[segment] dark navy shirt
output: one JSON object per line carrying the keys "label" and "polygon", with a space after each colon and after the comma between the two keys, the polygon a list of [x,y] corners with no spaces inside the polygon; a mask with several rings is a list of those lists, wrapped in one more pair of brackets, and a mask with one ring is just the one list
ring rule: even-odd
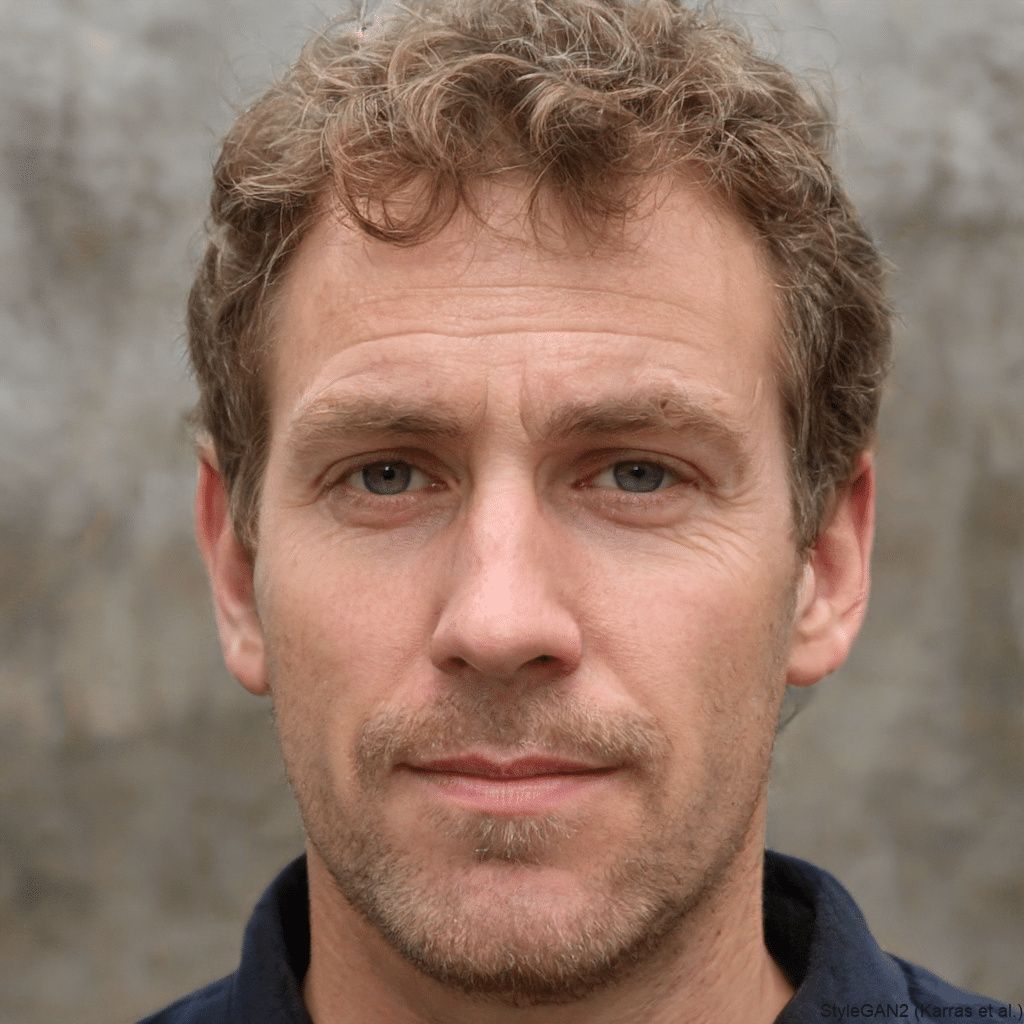
{"label": "dark navy shirt", "polygon": [[[1007,1019],[1006,1006],[953,987],[929,972],[883,952],[871,936],[864,919],[849,894],[832,875],[798,859],[766,851],[764,878],[764,919],[766,947],[795,987],[795,994],[776,1019],[776,1024],[807,1024],[825,1021],[847,1023],[853,1020]],[[306,861],[302,856],[285,868],[259,901],[245,931],[239,968],[232,974],[146,1018],[141,1024],[312,1024],[301,997],[301,986],[310,955]]]}

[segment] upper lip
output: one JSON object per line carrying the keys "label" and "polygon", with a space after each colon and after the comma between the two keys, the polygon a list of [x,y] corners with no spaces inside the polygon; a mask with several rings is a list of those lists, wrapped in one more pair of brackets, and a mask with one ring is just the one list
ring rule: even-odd
{"label": "upper lip", "polygon": [[614,766],[590,764],[562,758],[539,755],[531,755],[507,760],[491,758],[479,755],[456,755],[408,765],[412,769],[421,771],[459,774],[494,779],[517,779],[548,775],[608,772],[614,770]]}

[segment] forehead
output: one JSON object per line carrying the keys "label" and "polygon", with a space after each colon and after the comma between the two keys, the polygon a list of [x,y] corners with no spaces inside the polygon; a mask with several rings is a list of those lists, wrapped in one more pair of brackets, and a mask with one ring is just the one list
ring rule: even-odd
{"label": "forehead", "polygon": [[280,291],[268,378],[274,432],[300,407],[316,401],[339,380],[356,376],[444,391],[456,382],[451,374],[485,372],[518,360],[525,401],[558,382],[580,392],[625,375],[635,379],[663,368],[665,352],[712,362],[720,385],[744,388],[769,374],[776,320],[773,284],[751,227],[695,186],[672,185],[653,190],[637,210],[596,252],[570,233],[553,230],[538,242],[527,223],[524,190],[494,182],[480,196],[483,225],[462,210],[438,236],[412,247],[399,247],[370,238],[329,214],[314,227],[296,252]]}

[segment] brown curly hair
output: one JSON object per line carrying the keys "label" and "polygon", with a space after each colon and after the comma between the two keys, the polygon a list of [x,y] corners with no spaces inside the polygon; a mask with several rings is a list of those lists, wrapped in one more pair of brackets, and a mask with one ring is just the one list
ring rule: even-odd
{"label": "brown curly hair", "polygon": [[[830,166],[831,121],[823,104],[784,67],[759,55],[743,31],[706,11],[689,10],[677,0],[410,0],[368,29],[356,16],[315,36],[283,78],[238,118],[226,136],[215,167],[208,244],[187,307],[189,347],[200,396],[193,420],[212,443],[230,496],[235,534],[252,555],[256,550],[260,488],[268,450],[268,405],[264,374],[277,284],[305,233],[333,206],[368,235],[401,246],[417,245],[442,229],[461,206],[474,210],[472,186],[486,177],[515,168],[529,183],[529,209],[536,228],[541,196],[554,197],[570,225],[600,239],[610,218],[628,216],[644,183],[665,172],[699,176],[754,228],[767,252],[780,302],[779,374],[792,454],[791,479],[797,547],[804,551],[815,541],[830,496],[849,479],[858,456],[872,444],[890,348],[890,312],[884,290],[884,264]],[[416,202],[388,202],[413,191]]]}

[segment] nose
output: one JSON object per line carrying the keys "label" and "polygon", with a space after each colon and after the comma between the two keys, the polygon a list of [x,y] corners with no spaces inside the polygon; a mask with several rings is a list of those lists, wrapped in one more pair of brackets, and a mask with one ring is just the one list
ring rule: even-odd
{"label": "nose", "polygon": [[430,655],[435,666],[445,673],[504,683],[549,681],[570,675],[579,665],[582,651],[582,636],[576,616],[566,599],[570,579],[565,567],[565,541],[538,505],[533,488],[508,486],[475,496],[458,533],[442,609],[431,640]]}

